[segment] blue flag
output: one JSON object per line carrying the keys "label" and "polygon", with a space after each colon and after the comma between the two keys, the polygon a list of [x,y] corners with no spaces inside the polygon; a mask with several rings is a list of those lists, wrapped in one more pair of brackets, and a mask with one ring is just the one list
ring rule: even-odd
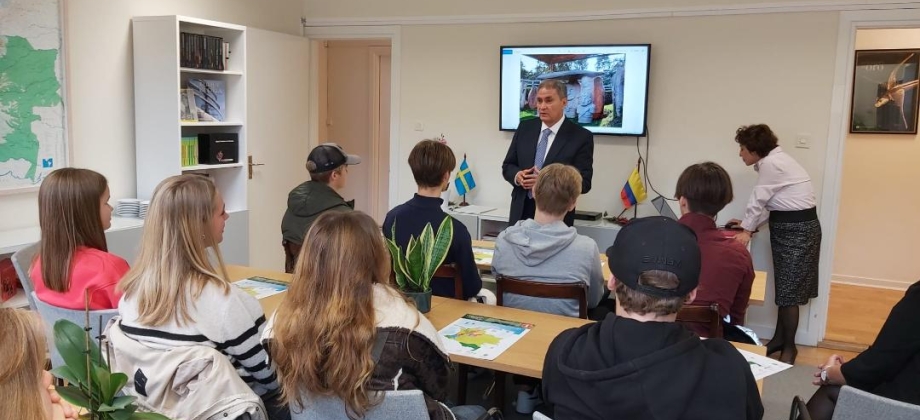
{"label": "blue flag", "polygon": [[459,196],[460,195],[464,195],[476,187],[472,172],[469,168],[465,156],[461,164],[455,180],[455,185]]}

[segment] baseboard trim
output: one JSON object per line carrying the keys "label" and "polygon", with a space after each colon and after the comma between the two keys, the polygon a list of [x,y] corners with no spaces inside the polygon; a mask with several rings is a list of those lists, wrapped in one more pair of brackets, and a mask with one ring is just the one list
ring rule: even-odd
{"label": "baseboard trim", "polygon": [[822,348],[860,353],[864,351],[868,348],[868,345],[861,344],[855,343],[844,342],[829,340],[823,340],[818,343],[817,347]]}
{"label": "baseboard trim", "polygon": [[584,11],[552,13],[539,13],[472,15],[397,16],[376,17],[305,18],[303,22],[305,27],[402,25],[408,26],[415,25],[494,24],[589,21],[621,19],[730,15],[780,13],[791,13],[907,9],[920,8],[916,2],[905,0],[886,1],[881,3],[867,0],[828,0],[824,1],[807,1],[776,3],[762,3],[742,5],[719,5],[608,10]]}
{"label": "baseboard trim", "polygon": [[906,291],[909,286],[913,284],[913,282],[909,282],[887,279],[880,279],[864,277],[842,275],[832,274],[831,279],[831,283],[838,284],[842,284],[863,287],[870,287],[902,291]]}

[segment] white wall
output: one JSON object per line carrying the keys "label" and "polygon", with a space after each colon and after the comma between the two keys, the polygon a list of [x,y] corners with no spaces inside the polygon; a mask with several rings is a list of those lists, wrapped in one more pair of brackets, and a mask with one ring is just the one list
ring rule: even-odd
{"label": "white wall", "polygon": [[[477,0],[455,1],[408,0],[388,1],[345,0],[332,1],[325,0],[304,0],[306,14],[308,19],[338,18],[371,18],[390,17],[443,16],[513,14],[554,13],[563,14],[588,11],[635,10],[682,8],[705,8],[716,9],[742,5],[755,5],[769,7],[808,3],[800,0],[619,0],[615,2],[600,0],[569,0],[564,2],[556,0]],[[838,3],[868,3],[865,1],[844,1]],[[822,3],[836,3],[824,1]]]}
{"label": "white wall", "polygon": [[[870,286],[880,286],[905,289],[920,278],[920,262],[913,247],[915,240],[920,234],[920,218],[916,218],[916,209],[920,204],[920,196],[916,192],[916,183],[920,176],[920,136],[905,135],[850,134],[846,137],[842,176],[840,206],[832,281],[837,281]],[[875,49],[920,48],[920,29],[874,29],[857,31],[856,50]]]}
{"label": "white wall", "polygon": [[[502,44],[652,43],[649,121],[651,140],[650,177],[658,191],[671,196],[677,176],[687,165],[709,159],[724,165],[734,180],[736,200],[720,215],[722,221],[740,216],[757,175],[741,163],[733,136],[738,125],[763,122],[772,126],[787,149],[810,173],[819,196],[822,187],[837,33],[838,13],[803,13],[622,20],[562,23],[405,26],[401,28],[400,161],[405,163],[412,146],[421,139],[443,133],[458,156],[466,152],[479,187],[468,197],[473,203],[505,208],[510,200],[511,187],[501,177],[500,167],[512,135],[498,131],[498,49]],[[596,136],[594,189],[580,200],[578,208],[618,213],[622,208],[617,195],[636,161],[636,138]],[[749,323],[773,330],[775,308],[771,305],[773,292],[768,290],[766,307],[750,309]],[[753,249],[757,269],[771,269],[767,235],[757,235]],[[416,189],[409,170],[399,170],[398,201],[407,200]],[[812,142],[810,150],[791,147],[796,133],[810,133]],[[647,204],[640,206],[640,215],[652,213],[653,208]],[[424,132],[414,131],[415,122],[423,122]],[[804,322],[800,330],[807,331],[809,326]]]}
{"label": "white wall", "polygon": [[[302,32],[300,21],[303,5],[302,0],[272,0],[272,8],[251,0],[202,0],[192,1],[170,0],[66,0],[65,20],[66,80],[69,90],[66,106],[69,113],[71,156],[70,165],[96,170],[108,178],[113,199],[132,197],[135,193],[134,113],[131,18],[135,16],[176,14],[239,24],[298,35]],[[3,230],[38,225],[37,192],[0,196],[0,235]]]}

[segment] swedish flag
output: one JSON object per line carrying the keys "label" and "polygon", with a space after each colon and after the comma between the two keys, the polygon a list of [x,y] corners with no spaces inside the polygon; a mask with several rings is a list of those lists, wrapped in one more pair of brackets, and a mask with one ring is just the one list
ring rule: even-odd
{"label": "swedish flag", "polygon": [[455,180],[455,185],[459,196],[460,195],[464,195],[476,187],[472,172],[469,168],[466,160],[466,156],[464,154],[464,158],[461,164]]}

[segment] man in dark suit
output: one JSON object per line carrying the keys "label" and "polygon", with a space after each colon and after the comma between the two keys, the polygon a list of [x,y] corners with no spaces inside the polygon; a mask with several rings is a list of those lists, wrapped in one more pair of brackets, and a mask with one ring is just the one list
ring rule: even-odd
{"label": "man in dark suit", "polygon": [[[563,112],[567,102],[566,85],[559,80],[545,80],[539,86],[537,96],[537,107],[539,119],[528,120],[520,123],[515,133],[502,166],[503,176],[513,186],[511,207],[509,214],[509,224],[514,225],[520,220],[533,218],[536,208],[532,193],[532,189],[541,168],[552,163],[560,163],[574,166],[582,176],[582,195],[590,191],[593,172],[593,155],[594,147],[593,134],[586,129],[564,118]],[[574,224],[574,209],[566,214],[564,221],[569,227]]]}

